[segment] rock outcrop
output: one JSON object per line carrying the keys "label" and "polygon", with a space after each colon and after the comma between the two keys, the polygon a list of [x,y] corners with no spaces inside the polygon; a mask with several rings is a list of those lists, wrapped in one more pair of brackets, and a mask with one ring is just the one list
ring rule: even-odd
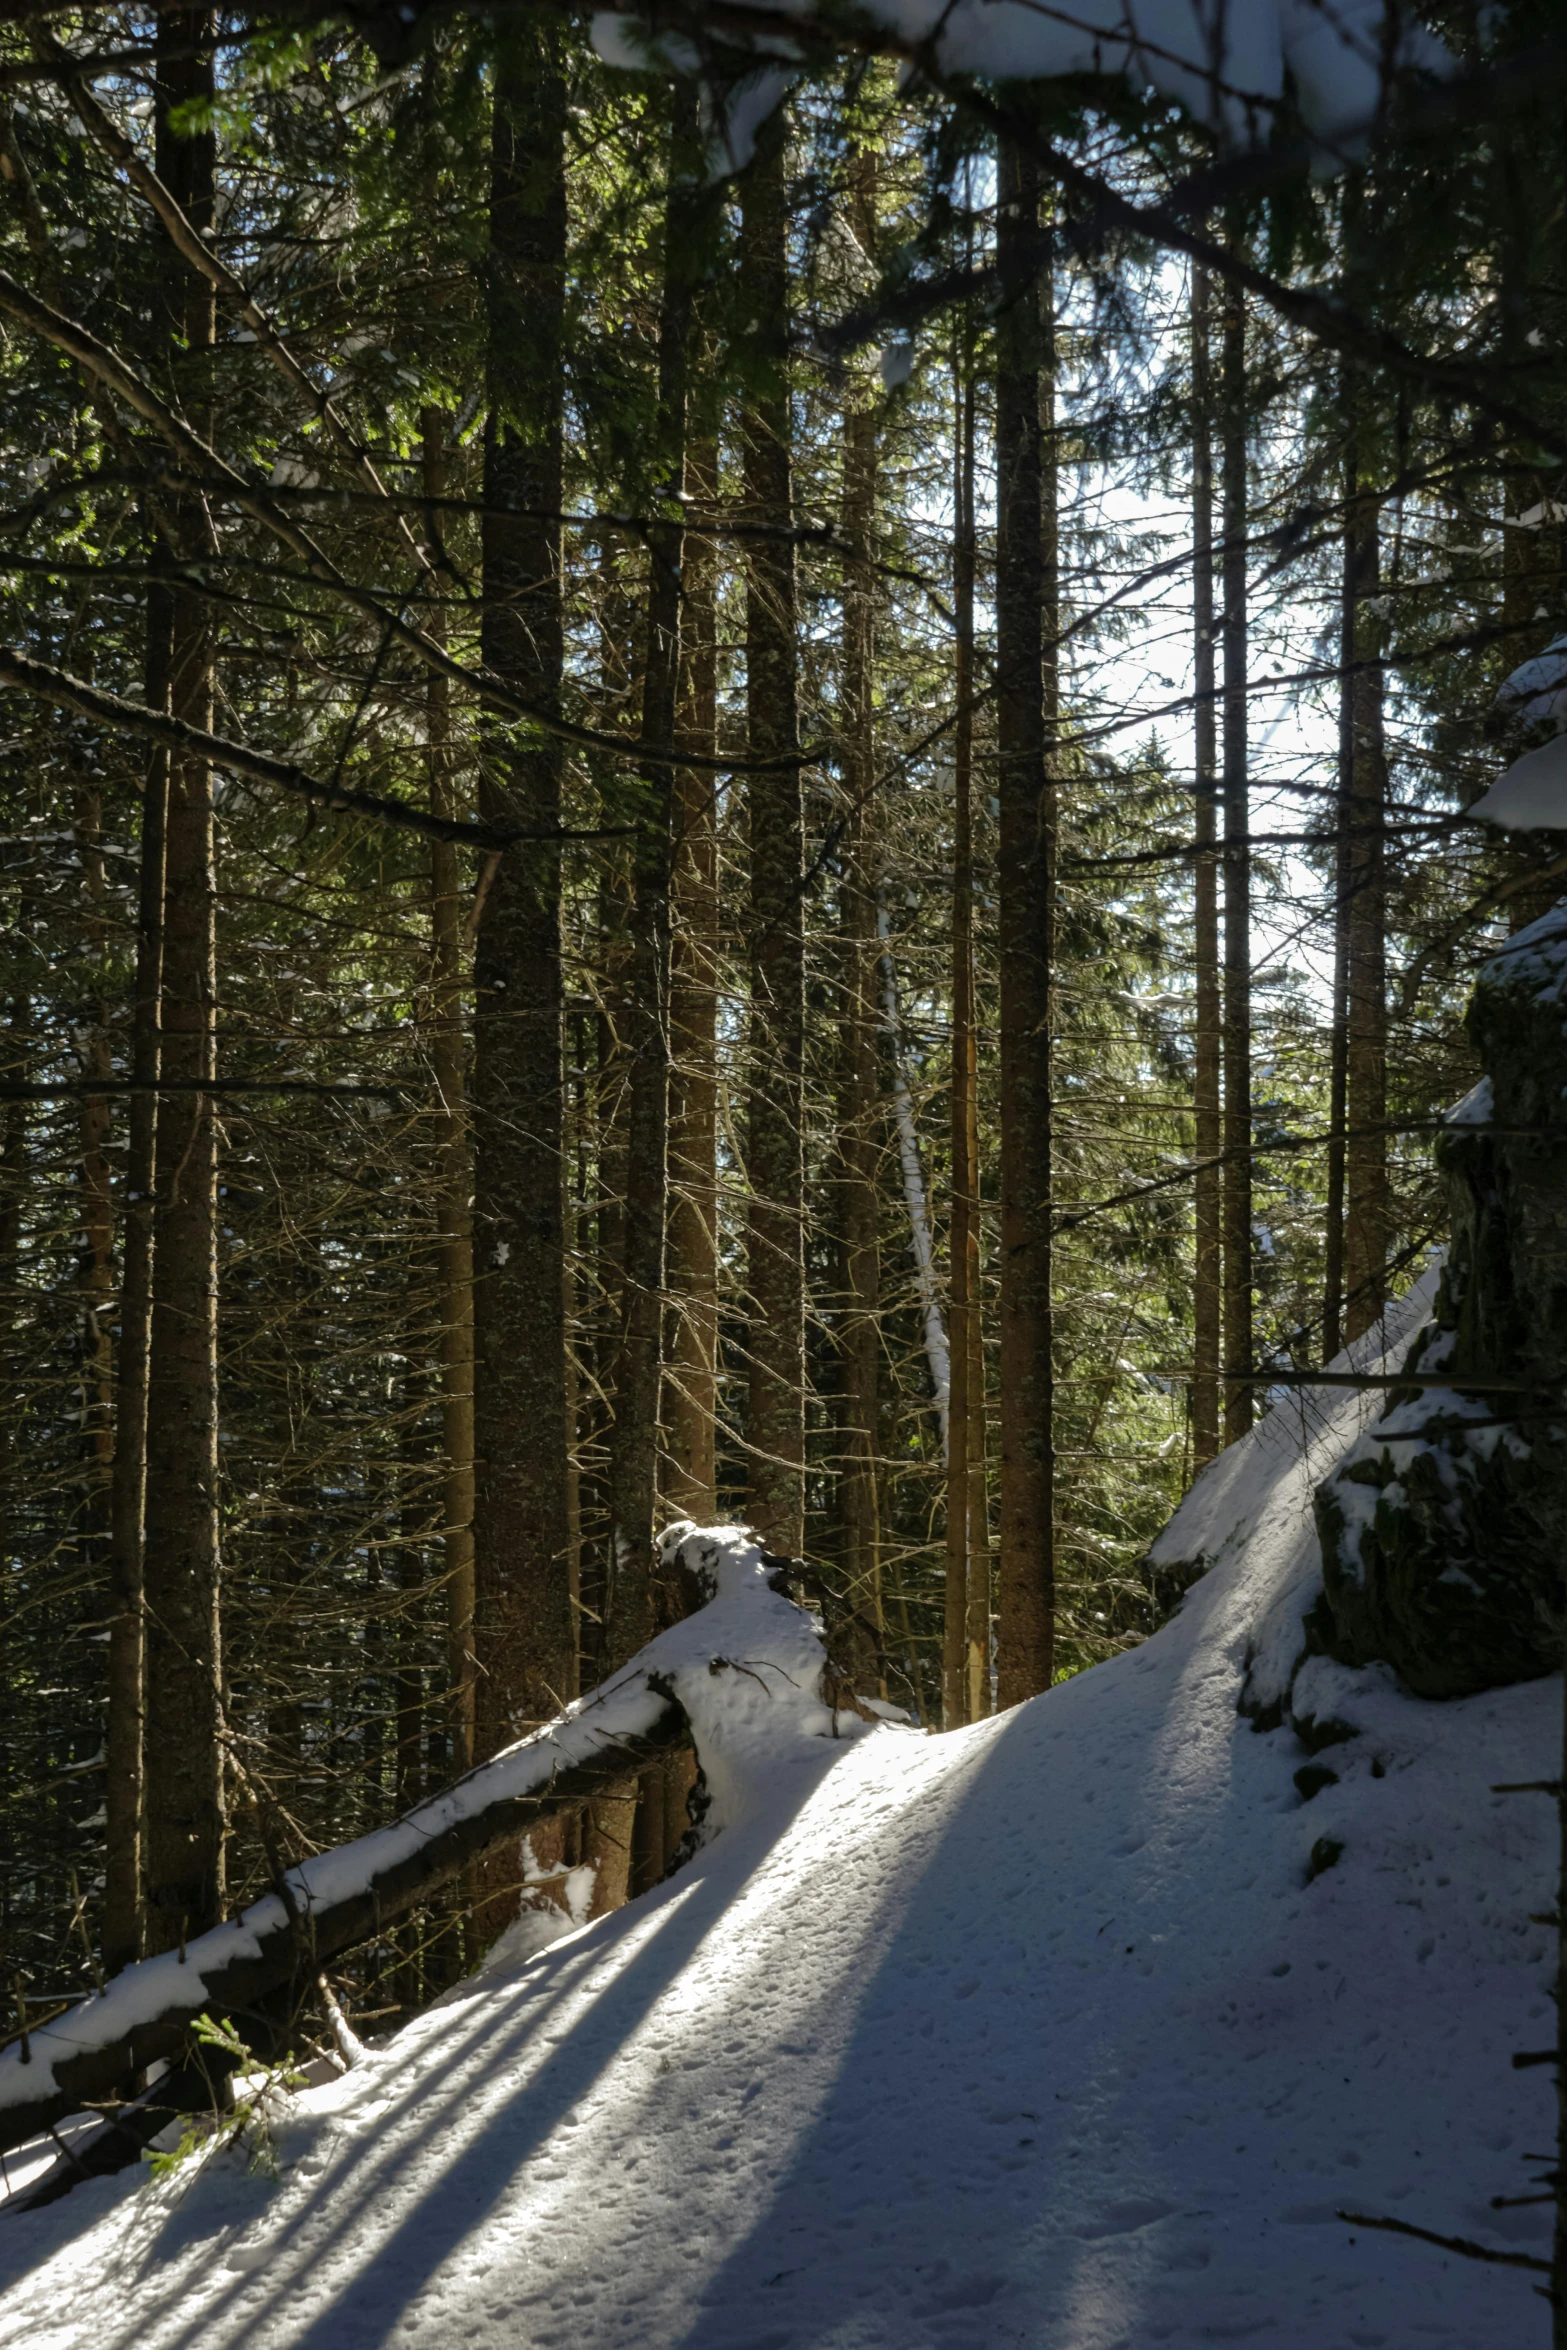
{"label": "rock outcrop", "polygon": [[[1346,1663],[1389,1662],[1416,1694],[1445,1698],[1546,1673],[1562,1664],[1567,1537],[1567,900],[1507,942],[1480,973],[1465,1021],[1486,1075],[1454,1113],[1436,1146],[1451,1208],[1452,1242],[1431,1319],[1416,1333],[1402,1367],[1410,1377],[1315,1497],[1325,1594],[1308,1627],[1313,1643]],[[1476,1385],[1421,1386],[1421,1370]]]}

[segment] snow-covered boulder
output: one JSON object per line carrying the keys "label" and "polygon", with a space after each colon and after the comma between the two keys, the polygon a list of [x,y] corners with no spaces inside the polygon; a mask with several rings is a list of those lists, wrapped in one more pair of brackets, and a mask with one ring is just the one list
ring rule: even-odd
{"label": "snow-covered boulder", "polygon": [[[1562,1660],[1563,1574],[1567,1548],[1567,901],[1508,941],[1479,974],[1466,1022],[1487,1074],[1451,1118],[1437,1145],[1452,1217],[1452,1243],[1430,1320],[1416,1334],[1403,1364],[1411,1377],[1316,1492],[1326,1600],[1315,1622],[1321,1646],[1345,1661],[1387,1661],[1419,1695],[1449,1697],[1555,1670]],[[1421,1388],[1420,1373],[1440,1373],[1447,1385]]]}

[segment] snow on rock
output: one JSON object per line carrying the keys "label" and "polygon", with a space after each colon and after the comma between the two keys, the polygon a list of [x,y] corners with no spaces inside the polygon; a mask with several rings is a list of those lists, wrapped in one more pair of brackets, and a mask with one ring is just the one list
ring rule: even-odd
{"label": "snow on rock", "polygon": [[[1314,1762],[1287,1726],[1261,1735],[1236,1708],[1271,1621],[1303,1607],[1312,1484],[1358,1431],[1359,1397],[1331,1389],[1287,1400],[1205,1475],[1170,1532],[1179,1555],[1213,1562],[1157,1637],[997,1719],[942,1738],[861,1723],[844,1739],[814,1692],[809,1631],[757,1599],[766,1565],[742,1537],[681,1529],[684,1557],[706,1544],[716,1600],[676,1634],[670,1666],[694,1715],[725,1827],[659,1892],[459,1989],[340,2079],[297,2096],[277,2133],[275,2185],[223,2152],[160,2182],[106,2181],[0,2227],[0,2344],[33,2350],[521,2350],[1138,2350],[1258,2339],[1278,2350],[1545,2350],[1549,2317],[1528,2276],[1344,2224],[1339,2210],[1370,2211],[1536,2253],[1549,2239],[1542,2209],[1491,2211],[1490,2196],[1527,2192],[1529,2152],[1551,2145],[1553,2091],[1544,2069],[1514,2073],[1509,2054],[1550,2038],[1550,1969],[1551,1807],[1491,1786],[1550,1775],[1559,1746],[1561,1683],[1551,1679],[1437,1706],[1403,1696],[1388,1674],[1310,1660],[1295,1684],[1342,1733]],[[742,1595],[721,1641],[696,1633]]]}
{"label": "snow on rock", "polygon": [[1313,1644],[1346,1662],[1385,1659],[1415,1694],[1446,1699],[1560,1669],[1562,1561],[1567,1544],[1567,1108],[1567,903],[1514,934],[1479,972],[1464,1021],[1486,1077],[1438,1134],[1435,1157],[1446,1191],[1452,1240],[1429,1322],[1416,1334],[1386,1408],[1317,1490],[1316,1509],[1324,1566],[1325,1607],[1312,1621]]}
{"label": "snow on rock", "polygon": [[1515,668],[1501,684],[1494,699],[1497,706],[1522,725],[1567,724],[1567,635],[1554,639],[1543,651]]}
{"label": "snow on rock", "polygon": [[[1344,1458],[1383,1405],[1382,1392],[1331,1387],[1294,1388],[1266,1414],[1244,1442],[1229,1447],[1201,1474],[1149,1552],[1147,1566],[1168,1585],[1184,1587],[1217,1566],[1244,1558],[1256,1609],[1241,1703],[1257,1718],[1279,1720],[1304,1648],[1303,1620],[1322,1592],[1321,1558],[1312,1505],[1315,1486]],[[1428,1316],[1436,1291],[1440,1267],[1435,1264],[1328,1368],[1337,1372],[1381,1372],[1394,1368],[1407,1341]]]}
{"label": "snow on rock", "polygon": [[1528,831],[1567,828],[1567,735],[1560,735],[1517,758],[1488,790],[1466,810],[1467,816],[1508,829]]}
{"label": "snow on rock", "polygon": [[[926,48],[940,73],[1009,81],[1103,74],[1176,101],[1238,145],[1263,144],[1290,80],[1307,128],[1325,148],[1347,154],[1357,145],[1379,110],[1389,11],[1383,0],[1124,0],[1074,0],[1070,8],[1045,7],[1032,0],[862,0],[857,12],[914,53]],[[683,32],[655,31],[634,13],[599,12],[591,18],[592,39],[601,58],[617,67],[698,72],[726,48],[732,57],[801,55],[788,29],[818,15],[810,0],[740,0],[715,21],[694,10],[706,54]],[[753,151],[756,130],[785,92],[791,75],[775,64],[751,78],[729,110],[721,133],[723,168],[741,170]],[[1443,52],[1400,8],[1394,20],[1398,65],[1442,66]]]}

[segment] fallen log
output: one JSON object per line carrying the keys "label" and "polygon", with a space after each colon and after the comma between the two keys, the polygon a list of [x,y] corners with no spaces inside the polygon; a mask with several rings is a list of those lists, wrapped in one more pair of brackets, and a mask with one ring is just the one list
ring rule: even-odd
{"label": "fallen log", "polygon": [[135,2158],[136,2140],[177,2089],[166,2079],[134,2107],[117,2105],[140,2071],[160,2060],[204,2074],[204,2059],[191,2028],[204,2013],[271,2031],[332,1958],[367,1940],[491,1850],[532,1830],[554,1813],[617,1784],[683,1742],[697,1748],[710,1800],[702,1832],[712,1835],[739,1817],[781,1770],[811,1759],[819,1742],[867,1734],[880,1718],[827,1657],[820,1623],[784,1589],[805,1574],[799,1562],[773,1557],[743,1528],[678,1522],[660,1538],[659,1567],[676,1618],[613,1678],[551,1722],[385,1828],[282,1870],[273,1891],[183,1948],[128,1966],[96,1995],[44,2022],[0,2052],[0,2151],[25,2142],[67,2115],[97,2106],[110,2115],[90,2155],[95,2169]]}
{"label": "fallen log", "polygon": [[113,2098],[130,2076],[156,2061],[182,2058],[195,2020],[205,2012],[241,2018],[260,2003],[312,1984],[326,1962],[373,1936],[494,1848],[525,1835],[559,1810],[600,1792],[691,1736],[685,1711],[657,1673],[627,1671],[576,1710],[475,1769],[392,1825],[286,1869],[276,1890],[184,1947],[129,1966],[92,1997],[0,2052],[0,2151],[22,2144],[68,2114]]}

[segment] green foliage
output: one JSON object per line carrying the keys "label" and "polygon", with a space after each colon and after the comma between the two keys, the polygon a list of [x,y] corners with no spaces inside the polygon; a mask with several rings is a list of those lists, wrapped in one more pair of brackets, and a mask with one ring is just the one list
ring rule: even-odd
{"label": "green foliage", "polygon": [[[232,777],[217,792],[225,1715],[249,1784],[262,1790],[294,1848],[331,1844],[384,1819],[451,1770],[442,1304],[428,846],[411,834],[303,808]],[[872,405],[878,431],[876,781],[870,815],[939,1268],[950,1183],[954,353],[971,343],[980,380],[979,704],[975,714],[985,1340],[1000,1275],[988,290],[963,319],[922,303],[954,269],[984,267],[994,229],[990,139],[960,93],[902,88],[884,60],[806,74],[791,103],[792,301],[787,319],[759,317],[738,256],[736,191],[722,181],[695,203],[684,258],[701,291],[692,434],[717,441],[718,740],[744,756],[746,597],[738,407],[782,375],[791,390],[807,776],[810,1545],[830,1580],[838,1551],[834,1182],[843,826],[843,422]],[[1449,376],[1343,360],[1261,302],[1249,333],[1259,1354],[1299,1369],[1320,1356],[1328,1120],[1334,759],[1345,441],[1384,492],[1393,1264],[1399,1280],[1442,1230],[1423,1125],[1472,1081],[1457,1015],[1498,920],[1549,883],[1528,850],[1453,822],[1520,738],[1492,705],[1496,687],[1563,624],[1560,477]],[[1191,1475],[1192,805],[1185,687],[1192,399],[1183,266],[1059,196],[1060,779],[1056,1282],[1061,1652],[1079,1670],[1146,1634],[1158,1612],[1138,1563]],[[438,629],[456,660],[480,653],[491,107],[505,16],[428,10],[394,56],[349,22],[250,24],[226,52],[211,123],[219,139],[221,252],[274,318],[340,432],[223,306],[199,379],[165,332],[176,258],[47,78],[15,82],[9,121],[48,235],[39,246],[13,180],[0,189],[4,267],[122,353],[266,485],[345,576]],[[126,1114],[118,1095],[92,1125],[82,1078],[123,1075],[129,1049],[145,746],[13,693],[0,728],[0,1661],[6,1959],[39,2001],[89,1977],[66,1932],[70,1876],[98,1879],[118,1234],[124,1231]],[[1518,90],[1505,126],[1463,116],[1378,145],[1362,173],[1313,178],[1303,164],[1218,225],[1296,288],[1340,295],[1375,336],[1446,355],[1547,422],[1563,413],[1558,102]],[[648,563],[645,523],[676,508],[660,473],[657,332],[671,155],[671,89],[659,76],[613,74],[563,31],[570,81],[564,708],[573,719],[638,726]],[[139,699],[160,537],[162,443],[50,344],[9,325],[0,346],[0,635]],[[217,545],[181,550],[214,621],[221,730],[355,788],[426,803],[431,692],[385,632],[221,503]],[[573,839],[564,854],[571,1225],[584,1674],[596,1667],[619,1313],[628,862],[621,839]],[[881,1142],[883,1584],[902,1693],[933,1719],[941,1645],[944,1482],[896,1142]],[[744,1510],[748,815],[742,775],[718,799],[720,1481],[724,1507]],[[1117,85],[1036,93],[1040,132],[1145,197],[1214,160],[1190,121]],[[360,2005],[402,2011],[461,1956],[444,1913],[362,1959]],[[566,821],[611,836],[646,805],[620,761],[573,749]],[[454,690],[449,775],[463,810],[478,807],[511,730]],[[273,1881],[251,1808],[236,1808],[229,1889],[238,1900]],[[98,84],[120,128],[150,155],[146,73]],[[884,390],[876,317],[917,324],[908,380]],[[1505,58],[1554,26],[1542,4],[1498,11],[1489,36]],[[857,156],[873,152],[872,250],[844,234]],[[465,922],[480,921],[481,863],[459,858]],[[107,1186],[111,1245],[94,1251],[87,1194]],[[424,497],[438,420],[445,503]]]}
{"label": "green foliage", "polygon": [[190,2027],[197,2044],[228,2060],[223,2072],[231,2087],[228,2111],[187,2117],[173,2146],[144,2155],[153,2180],[161,2182],[178,2175],[194,2154],[207,2160],[232,2147],[246,2151],[248,2173],[274,2181],[278,2178],[277,2096],[303,2086],[304,2077],[289,2054],[271,2065],[260,2064],[229,2018],[218,2021],[204,2011]]}

